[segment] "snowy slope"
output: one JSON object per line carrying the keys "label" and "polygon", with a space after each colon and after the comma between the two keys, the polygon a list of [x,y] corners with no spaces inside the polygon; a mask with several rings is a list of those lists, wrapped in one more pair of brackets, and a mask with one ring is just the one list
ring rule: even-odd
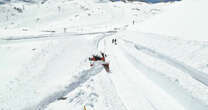
{"label": "snowy slope", "polygon": [[[207,52],[208,46],[207,42],[193,41],[187,41],[161,35],[141,32],[137,29],[143,22],[169,8],[175,4],[167,4],[163,3],[157,4],[148,4],[137,2],[133,3],[113,2],[106,0],[49,0],[43,4],[39,3],[31,4],[20,2],[5,4],[0,6],[0,70],[0,109],[7,110],[67,110],[71,109],[76,110],[82,110],[85,105],[88,110],[167,110],[207,110],[208,106],[208,82]],[[92,68],[88,59],[92,54],[98,54],[100,50],[108,54],[106,59],[110,64],[111,73],[107,73],[98,61]],[[112,44],[112,38],[117,38],[118,45]],[[24,10],[20,13],[17,8]]]}
{"label": "snowy slope", "polygon": [[[115,3],[107,2],[103,3],[98,1],[90,0],[81,0],[75,1],[61,0],[63,1],[57,0],[51,0],[44,4],[34,4],[34,5],[22,3],[15,3],[11,5],[4,5],[0,7],[2,11],[0,20],[1,24],[0,33],[1,38],[15,37],[28,35],[32,36],[37,35],[56,33],[63,33],[64,31],[69,32],[89,32],[93,31],[95,32],[100,31],[104,31],[103,29],[113,30],[115,26],[120,27],[132,23],[133,18],[138,21],[144,20],[144,18],[159,11],[159,5],[152,7],[149,5],[142,3],[129,4],[125,4],[122,2]],[[23,11],[22,13],[18,13],[17,10],[13,9],[15,7],[22,9]],[[140,17],[137,16],[140,15]]]}
{"label": "snowy slope", "polygon": [[207,5],[206,5],[208,2],[207,0],[195,0],[197,1],[191,0],[185,0],[181,2],[178,2],[174,5],[171,7],[164,13],[148,20],[142,24],[138,27],[141,31],[145,32],[162,34],[162,35],[178,37],[179,38],[189,40],[195,40],[206,41],[208,40],[207,36],[208,36],[207,30],[208,26],[208,20],[207,22],[208,16],[208,15],[206,11],[208,10]]}

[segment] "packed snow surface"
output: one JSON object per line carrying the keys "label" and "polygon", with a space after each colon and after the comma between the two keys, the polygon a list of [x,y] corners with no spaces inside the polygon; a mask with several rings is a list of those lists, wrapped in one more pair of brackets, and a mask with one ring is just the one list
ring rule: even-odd
{"label": "packed snow surface", "polygon": [[[205,5],[203,0],[187,2],[148,4],[141,2],[111,2],[107,0],[40,0],[42,1],[29,3],[13,1],[12,3],[0,5],[0,108],[2,110],[84,110],[84,106],[89,110],[208,110],[208,42],[200,40],[205,40],[207,34],[205,33],[206,25],[205,18],[191,24],[189,16],[175,17],[176,21],[169,23],[165,23],[170,18],[175,19],[171,15],[177,13],[183,15],[182,12],[193,13],[201,16],[207,14],[202,12]],[[94,62],[94,66],[91,67],[88,58],[95,54],[100,54],[100,51],[107,53],[106,62],[110,64],[110,72],[106,72],[103,66],[103,62]],[[163,26],[170,25],[177,23],[183,25],[179,22],[186,21],[187,25],[193,25],[188,29],[176,24],[171,28],[163,29]],[[196,3],[195,11],[191,11],[187,10],[181,11],[182,8],[189,7],[191,3]],[[176,7],[182,7],[177,9],[172,14],[169,10]],[[184,34],[177,34],[178,30],[184,31]],[[192,35],[189,40],[184,40],[188,35]],[[117,39],[116,43],[112,42],[112,39]],[[161,33],[166,30],[168,33]],[[157,25],[156,22],[162,23]],[[189,32],[183,30],[190,30]],[[164,16],[161,18],[157,17]]]}

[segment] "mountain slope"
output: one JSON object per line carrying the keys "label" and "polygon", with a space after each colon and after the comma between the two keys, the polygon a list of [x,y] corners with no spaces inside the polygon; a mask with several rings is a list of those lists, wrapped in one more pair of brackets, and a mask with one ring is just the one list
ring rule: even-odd
{"label": "mountain slope", "polygon": [[[1,17],[0,22],[0,59],[0,109],[7,110],[69,110],[67,109],[79,110],[86,106],[86,110],[132,110],[136,109],[151,110],[206,110],[208,107],[208,95],[207,78],[208,74],[207,63],[208,59],[207,54],[207,42],[193,41],[187,41],[162,35],[146,33],[141,32],[138,28],[143,22],[165,10],[174,4],[149,4],[138,2],[132,3],[114,2],[95,0],[49,0],[43,4],[39,3],[31,4],[20,2],[2,5],[0,12]],[[100,62],[95,63],[95,66],[91,67],[88,59],[91,55],[99,53],[101,51],[107,54],[106,60],[110,65],[110,73],[106,72]],[[117,45],[112,44],[112,39],[117,39]],[[22,8],[22,13],[16,10]]]}

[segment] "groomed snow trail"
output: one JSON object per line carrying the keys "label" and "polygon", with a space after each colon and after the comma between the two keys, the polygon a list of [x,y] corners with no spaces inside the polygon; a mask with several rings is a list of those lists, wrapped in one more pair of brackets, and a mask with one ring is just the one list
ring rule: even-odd
{"label": "groomed snow trail", "polygon": [[[170,67],[160,67],[168,69],[174,68],[179,71],[182,71],[191,75],[195,79],[203,83],[204,79],[198,77],[201,77],[200,74],[198,76],[196,70],[180,63],[174,60],[169,60],[170,58],[164,56],[148,48],[146,48],[138,44],[135,44],[130,41],[123,40],[116,37],[118,41],[118,45],[111,44],[112,36],[111,38],[107,38],[103,40],[100,44],[99,49],[106,52],[110,55],[110,66],[112,70],[111,78],[116,86],[119,95],[126,106],[130,110],[138,109],[147,110],[207,110],[207,105],[203,102],[196,98],[194,98],[183,88],[178,84],[177,80],[173,81],[163,73],[159,70],[153,68],[143,61],[151,59],[157,59],[156,61],[168,63],[166,64]],[[167,70],[163,72],[168,72]],[[141,53],[142,55],[138,55]]]}

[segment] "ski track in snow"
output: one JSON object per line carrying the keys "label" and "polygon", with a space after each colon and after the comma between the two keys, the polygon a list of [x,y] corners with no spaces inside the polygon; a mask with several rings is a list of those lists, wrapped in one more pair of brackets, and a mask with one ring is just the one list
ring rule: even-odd
{"label": "ski track in snow", "polygon": [[157,109],[153,103],[152,103],[150,99],[145,96],[144,95],[145,98],[152,107],[154,110],[160,110],[158,109]]}

